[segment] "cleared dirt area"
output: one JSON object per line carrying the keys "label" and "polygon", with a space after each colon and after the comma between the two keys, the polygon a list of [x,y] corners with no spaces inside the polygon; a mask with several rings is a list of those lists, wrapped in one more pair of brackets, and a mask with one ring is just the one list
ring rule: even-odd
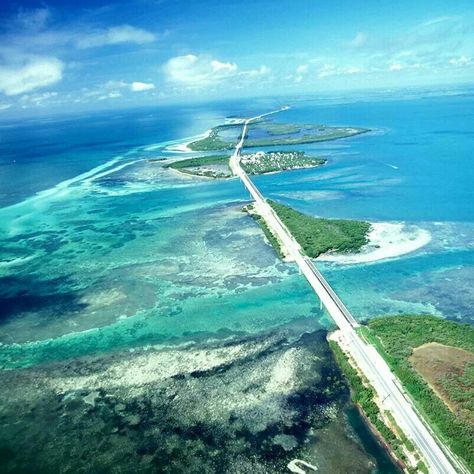
{"label": "cleared dirt area", "polygon": [[419,373],[434,391],[455,414],[463,417],[474,425],[474,353],[461,349],[433,342],[422,345],[414,349],[410,361],[415,370]]}

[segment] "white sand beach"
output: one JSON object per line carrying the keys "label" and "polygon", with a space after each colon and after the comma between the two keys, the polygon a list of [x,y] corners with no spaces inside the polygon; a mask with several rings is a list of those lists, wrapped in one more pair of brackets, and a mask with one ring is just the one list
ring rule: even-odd
{"label": "white sand beach", "polygon": [[187,153],[194,152],[187,146],[192,142],[203,139],[209,136],[212,130],[210,129],[202,134],[186,139],[188,141],[175,144],[169,145],[165,148],[166,151],[172,153]]}
{"label": "white sand beach", "polygon": [[369,243],[363,247],[359,253],[341,254],[332,254],[330,253],[319,256],[317,260],[345,264],[349,264],[368,263],[391,258],[395,258],[415,251],[428,244],[431,240],[431,234],[426,230],[414,225],[410,225],[403,223],[371,223],[372,227],[369,233]]}

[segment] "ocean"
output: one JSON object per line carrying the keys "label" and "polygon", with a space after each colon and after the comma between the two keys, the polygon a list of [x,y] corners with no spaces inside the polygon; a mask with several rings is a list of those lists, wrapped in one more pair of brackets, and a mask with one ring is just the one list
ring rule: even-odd
{"label": "ocean", "polygon": [[[346,139],[296,147],[329,160],[323,167],[259,176],[254,180],[264,195],[316,216],[367,220],[381,226],[381,244],[375,259],[325,259],[318,265],[355,316],[361,320],[381,315],[430,313],[472,324],[474,297],[474,223],[473,202],[474,96],[467,93],[456,95],[360,98],[356,101],[324,101],[314,98],[245,100],[189,106],[153,108],[0,122],[0,365],[10,390],[27,398],[23,432],[34,423],[30,438],[38,450],[52,441],[37,435],[47,422],[46,406],[79,421],[71,430],[96,433],[99,428],[80,424],[92,408],[110,437],[102,453],[119,453],[122,445],[116,439],[122,432],[141,446],[137,453],[145,473],[186,451],[179,433],[192,431],[205,444],[206,459],[211,449],[234,453],[208,466],[194,444],[192,462],[202,462],[202,471],[258,472],[262,465],[282,473],[294,449],[315,459],[324,472],[346,472],[354,458],[353,472],[398,472],[354,411],[322,336],[335,327],[294,265],[280,262],[253,220],[241,210],[250,199],[240,181],[197,179],[163,168],[160,159],[185,157],[169,148],[217,125],[229,116],[251,116],[289,103],[291,108],[272,117],[279,122],[340,125],[370,128],[371,132]],[[150,408],[135,412],[146,400],[146,385],[130,383],[130,377],[111,383],[110,366],[126,373],[135,363],[154,374],[166,360],[173,373],[146,378],[164,398],[209,390],[211,414],[221,407],[224,378],[242,396],[213,423],[226,433],[217,441],[202,432],[211,429],[197,414],[205,409],[191,400],[176,413],[186,412],[186,420],[162,416],[161,436],[167,440],[173,432],[175,453],[142,446],[157,428]],[[12,428],[0,437],[0,453],[17,469],[34,461],[34,454],[20,456],[11,445],[18,441],[19,432]],[[237,422],[246,448],[229,450],[228,431]],[[68,449],[54,460],[59,464],[76,448],[57,419],[56,439],[68,439]],[[33,381],[40,377],[47,381],[43,389],[52,395],[42,406]],[[0,401],[5,424],[13,417],[11,394]],[[347,445],[348,458],[333,456],[329,441]],[[294,398],[296,392],[301,399],[293,407],[279,405],[283,396]],[[328,396],[320,377],[332,373],[325,387],[340,387]],[[242,367],[242,380],[238,387],[230,371]],[[317,386],[321,391],[308,399],[302,395]],[[268,373],[281,382],[269,389]],[[310,360],[315,365],[312,375],[303,370]],[[268,399],[252,392],[252,381]],[[153,402],[155,411],[165,403],[161,397]],[[233,354],[224,367],[214,360],[228,357]],[[310,411],[321,413],[316,421],[307,415]],[[207,373],[189,381],[190,373]],[[294,383],[294,394],[282,392]],[[271,407],[264,415],[259,404]],[[117,405],[109,406],[112,392]],[[89,455],[98,456],[91,445]],[[54,462],[46,456],[42,463]]]}

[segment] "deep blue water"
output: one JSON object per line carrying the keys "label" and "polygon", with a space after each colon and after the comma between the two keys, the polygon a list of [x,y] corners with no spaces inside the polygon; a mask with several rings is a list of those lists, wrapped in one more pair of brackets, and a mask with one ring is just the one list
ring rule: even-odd
{"label": "deep blue water", "polygon": [[[474,98],[461,96],[411,100],[366,102],[320,107],[310,103],[291,109],[275,118],[280,121],[337,125],[358,126],[372,129],[373,133],[335,142],[320,146],[307,146],[308,150],[332,156],[329,168],[310,171],[296,172],[289,175],[279,175],[270,179],[260,178],[263,188],[277,197],[279,193],[296,190],[305,191],[316,189],[312,179],[318,180],[317,189],[344,192],[344,198],[325,200],[320,203],[310,199],[299,204],[301,208],[322,215],[371,219],[421,221],[457,221],[472,222],[474,218],[472,205],[474,196],[474,168],[472,164],[472,153],[474,140]],[[335,169],[339,173],[333,177]]]}

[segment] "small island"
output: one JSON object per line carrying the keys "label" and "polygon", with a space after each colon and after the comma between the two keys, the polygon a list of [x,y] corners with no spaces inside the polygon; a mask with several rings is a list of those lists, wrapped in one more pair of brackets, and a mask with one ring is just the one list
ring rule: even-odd
{"label": "small island", "polygon": [[229,155],[212,155],[208,156],[198,157],[175,161],[163,165],[164,168],[170,168],[186,174],[217,179],[218,178],[227,178],[231,176],[231,171],[229,167]]}
{"label": "small island", "polygon": [[[254,121],[249,124],[245,138],[245,148],[271,146],[292,145],[305,144],[347,138],[371,131],[365,128],[347,127],[337,127],[322,125],[294,124],[288,124],[276,123],[268,120]],[[187,145],[191,151],[213,151],[230,150],[234,148],[241,137],[241,132],[242,128],[241,124],[231,123],[219,125],[211,129],[206,137],[192,142]]]}
{"label": "small island", "polygon": [[[243,154],[241,157],[241,166],[249,175],[256,175],[282,171],[317,167],[325,164],[328,160],[318,157],[307,156],[303,151],[275,151],[273,152],[259,152],[251,154]],[[230,155],[209,155],[211,156],[196,157],[172,162],[164,165],[165,168],[171,168],[186,174],[217,179],[228,178],[232,176],[229,166]]]}
{"label": "small island", "polygon": [[[322,254],[329,252],[354,253],[360,251],[362,247],[368,243],[368,237],[371,227],[370,223],[362,221],[318,218],[301,213],[288,206],[268,199],[269,204],[300,245],[304,253],[311,258],[316,258]],[[255,211],[254,206],[248,206],[244,209],[252,215],[261,226],[267,238],[280,256],[284,256],[284,250],[264,221]]]}
{"label": "small island", "polygon": [[241,166],[246,173],[250,175],[256,175],[275,172],[299,169],[317,167],[325,164],[328,160],[318,157],[314,157],[308,156],[302,151],[286,152],[288,151],[280,151],[262,152],[260,151],[256,153],[242,154],[240,162]]}

